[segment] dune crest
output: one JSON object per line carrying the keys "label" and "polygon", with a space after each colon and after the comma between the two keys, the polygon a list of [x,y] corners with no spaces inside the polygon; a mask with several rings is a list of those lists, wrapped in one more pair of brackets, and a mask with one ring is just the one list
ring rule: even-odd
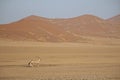
{"label": "dune crest", "polygon": [[33,15],[27,17],[23,19],[13,23],[8,24],[0,25],[0,38],[2,39],[19,40],[21,41],[22,40],[39,41],[44,42],[77,42],[86,40],[81,36],[97,37],[112,38],[120,38],[120,30],[119,25],[115,24],[112,24],[111,20],[105,20],[95,16],[86,14],[88,15],[85,15],[77,17],[65,19],[53,19],[41,17]]}

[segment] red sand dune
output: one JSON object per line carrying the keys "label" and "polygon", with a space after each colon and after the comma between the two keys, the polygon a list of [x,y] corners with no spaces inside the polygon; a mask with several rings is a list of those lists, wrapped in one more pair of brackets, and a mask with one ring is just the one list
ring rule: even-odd
{"label": "red sand dune", "polygon": [[84,40],[81,36],[92,36],[105,37],[120,38],[120,28],[117,26],[110,23],[112,21],[106,20],[104,20],[95,16],[89,15],[85,15],[73,18],[65,19],[49,19],[37,16],[32,16],[34,15],[30,16],[29,16],[19,21],[9,24],[0,25],[0,38],[6,39],[17,40],[31,40],[35,41],[50,42],[56,42],[69,41],[73,42],[78,41],[83,39]]}
{"label": "red sand dune", "polygon": [[104,20],[98,17],[90,15],[83,15],[83,16],[67,19],[57,19],[50,21],[54,24],[56,24],[60,26],[67,31],[71,32],[72,33],[77,35],[78,36],[84,35],[85,36],[92,36],[105,37],[109,37],[120,38],[120,26],[116,26],[114,23],[114,25],[106,20]]}
{"label": "red sand dune", "polygon": [[109,19],[108,20],[108,21],[115,24],[119,24],[120,26],[120,15],[118,15],[113,17]]}

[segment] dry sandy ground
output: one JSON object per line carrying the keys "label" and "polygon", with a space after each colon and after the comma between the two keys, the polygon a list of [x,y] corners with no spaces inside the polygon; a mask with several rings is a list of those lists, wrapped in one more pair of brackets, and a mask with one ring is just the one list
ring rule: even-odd
{"label": "dry sandy ground", "polygon": [[[50,43],[30,42],[20,42],[4,41],[0,41],[0,80],[120,80],[120,46],[115,40],[115,44],[105,44],[81,43]],[[39,67],[27,67],[27,63],[32,59],[37,57],[38,56],[42,57],[40,58],[42,59]],[[116,40],[119,42],[120,42],[120,40]]]}

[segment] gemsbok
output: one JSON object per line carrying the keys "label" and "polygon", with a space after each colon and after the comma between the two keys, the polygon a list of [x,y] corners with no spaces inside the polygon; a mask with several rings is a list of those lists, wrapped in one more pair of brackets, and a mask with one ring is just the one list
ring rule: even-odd
{"label": "gemsbok", "polygon": [[32,60],[28,63],[28,66],[31,67],[38,67],[40,64],[40,60],[41,62],[40,56],[38,59]]}

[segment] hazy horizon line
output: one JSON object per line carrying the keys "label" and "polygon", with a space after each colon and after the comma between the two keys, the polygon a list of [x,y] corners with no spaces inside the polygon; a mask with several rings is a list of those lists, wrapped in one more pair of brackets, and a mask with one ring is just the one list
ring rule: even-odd
{"label": "hazy horizon line", "polygon": [[23,17],[19,19],[8,22],[4,23],[0,23],[1,25],[4,24],[2,25],[7,24],[8,24],[16,22],[29,17],[32,16],[34,16],[48,19],[69,19],[78,17],[90,15],[88,16],[94,16],[104,20],[106,20],[116,16],[120,15],[120,14],[115,15],[108,18],[105,18],[91,14],[83,14],[78,16],[66,17],[48,17],[34,14],[30,14],[32,15],[28,15]]}

